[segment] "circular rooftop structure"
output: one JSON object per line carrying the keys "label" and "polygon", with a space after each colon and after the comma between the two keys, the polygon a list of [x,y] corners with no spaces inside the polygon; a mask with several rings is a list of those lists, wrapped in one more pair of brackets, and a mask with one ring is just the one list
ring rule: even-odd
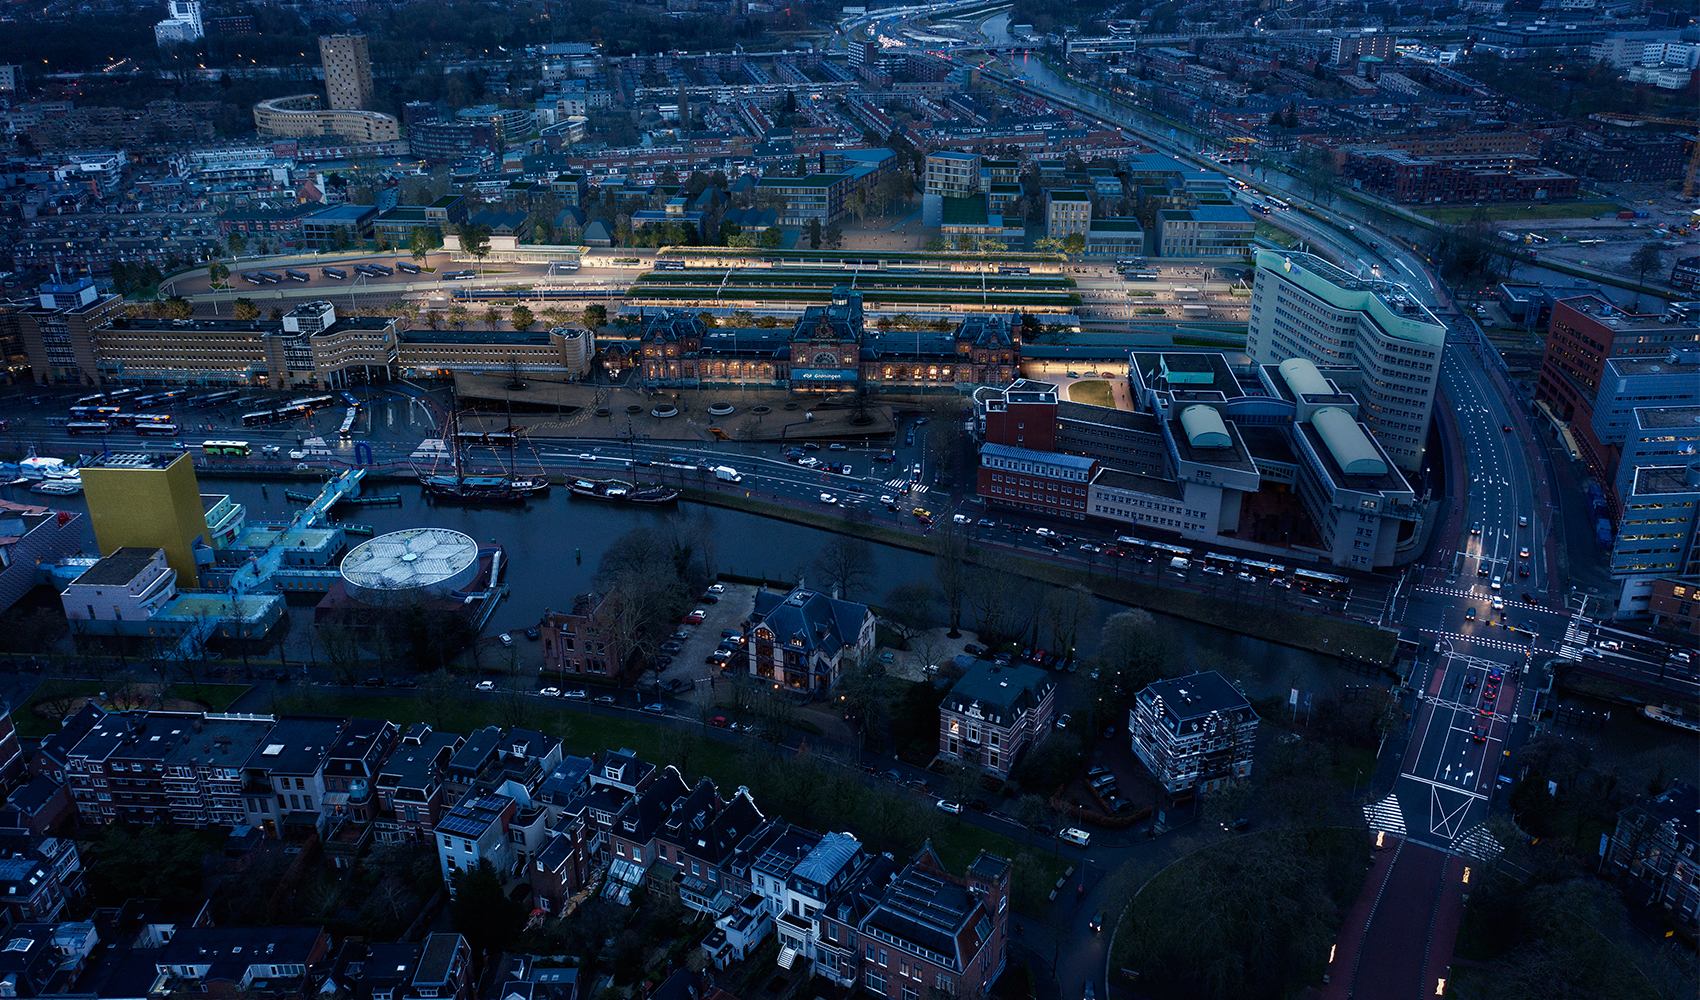
{"label": "circular rooftop structure", "polygon": [[351,597],[366,603],[384,604],[402,600],[435,598],[468,587],[478,575],[478,545],[472,537],[452,529],[428,527],[391,532],[364,542],[351,551],[341,564],[341,573]]}

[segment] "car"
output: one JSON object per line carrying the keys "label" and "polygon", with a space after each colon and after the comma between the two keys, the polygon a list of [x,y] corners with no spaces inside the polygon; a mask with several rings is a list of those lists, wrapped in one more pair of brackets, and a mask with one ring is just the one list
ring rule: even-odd
{"label": "car", "polygon": [[1527,578],[1530,574],[1527,564],[1519,564],[1517,568],[1517,576]]}
{"label": "car", "polygon": [[1097,792],[1115,786],[1116,780],[1113,774],[1105,774],[1094,777],[1090,780],[1090,784]]}
{"label": "car", "polygon": [[1621,651],[1622,647],[1621,642],[1614,640],[1603,640],[1596,643],[1598,649],[1606,651]]}
{"label": "car", "polygon": [[568,699],[579,700],[583,700],[587,699],[587,691],[584,689],[569,689],[563,692],[562,697]]}
{"label": "car", "polygon": [[895,498],[889,495],[881,495],[879,498],[879,502],[888,506],[896,503]]}
{"label": "car", "polygon": [[693,610],[685,619],[692,624],[699,624],[706,618],[706,612],[704,609],[699,608]]}
{"label": "car", "polygon": [[533,626],[525,629],[524,634],[529,641],[538,641],[540,638],[540,631],[538,627]]}
{"label": "car", "polygon": [[1089,920],[1088,925],[1089,930],[1095,933],[1101,931],[1104,925],[1107,915],[1106,911],[1100,910]]}
{"label": "car", "polygon": [[670,639],[680,641],[689,640],[691,633],[687,630],[680,629],[671,634]]}
{"label": "car", "polygon": [[1095,778],[1112,773],[1107,766],[1102,765],[1091,767],[1086,773],[1089,778]]}
{"label": "car", "polygon": [[1466,618],[1470,620],[1475,620],[1477,617],[1477,610],[1474,606],[1467,608],[1466,614]]}
{"label": "car", "polygon": [[991,528],[996,527],[996,522],[991,519],[983,518],[976,522],[977,526],[983,528]]}
{"label": "car", "polygon": [[1069,378],[1073,378],[1077,379],[1081,377],[1080,373],[1072,371],[1068,371],[1065,375]]}
{"label": "car", "polygon": [[908,787],[920,790],[927,790],[928,784],[924,778],[918,777],[912,777],[905,780],[904,784]]}
{"label": "car", "polygon": [[1520,558],[1526,559],[1530,558],[1531,552],[1530,548],[1528,546],[1524,546],[1519,549],[1519,554]]}
{"label": "car", "polygon": [[475,690],[483,692],[491,692],[496,689],[496,685],[494,681],[488,680],[478,682],[475,686]]}
{"label": "car", "polygon": [[729,724],[729,720],[723,715],[716,715],[709,720],[709,725],[720,728],[728,728]]}
{"label": "car", "polygon": [[822,464],[820,460],[812,457],[806,457],[798,462],[799,466],[812,469],[820,467]]}
{"label": "car", "polygon": [[1492,577],[1492,581],[1490,585],[1491,589],[1496,591],[1502,589],[1502,577],[1497,574]]}
{"label": "car", "polygon": [[879,657],[880,662],[885,663],[890,663],[894,661],[894,653],[888,651],[880,654]]}
{"label": "car", "polygon": [[958,513],[953,515],[952,519],[954,523],[961,524],[969,524],[972,520],[969,516],[965,514]]}
{"label": "car", "polygon": [[1226,832],[1243,832],[1249,829],[1251,824],[1249,819],[1244,817],[1239,817],[1231,821],[1222,821],[1221,828]]}
{"label": "car", "polygon": [[918,518],[930,518],[932,515],[929,510],[917,506],[912,509],[911,514]]}
{"label": "car", "polygon": [[731,639],[742,642],[741,634],[736,629],[724,629],[721,634],[722,640]]}
{"label": "car", "polygon": [[882,777],[895,782],[898,782],[902,780],[901,774],[895,770],[890,770],[883,772]]}
{"label": "car", "polygon": [[1509,434],[1512,430],[1512,425],[1507,423],[1502,425],[1502,431]]}
{"label": "car", "polygon": [[561,697],[562,693],[562,689],[552,686],[542,688],[538,693],[541,697]]}
{"label": "car", "polygon": [[805,442],[802,446],[803,449],[809,451],[818,451],[821,447],[818,443],[812,442]]}
{"label": "car", "polygon": [[667,710],[666,706],[661,703],[657,702],[644,705],[642,711],[658,714],[665,714]]}
{"label": "car", "polygon": [[828,450],[833,451],[848,451],[848,446],[840,442],[829,443]]}
{"label": "car", "polygon": [[1480,522],[1476,522],[1471,524],[1470,533],[1478,536],[1482,534],[1482,528]]}
{"label": "car", "polygon": [[1494,611],[1503,611],[1505,607],[1504,601],[1502,597],[1496,596],[1491,599],[1491,606]]}
{"label": "car", "polygon": [[1487,733],[1484,726],[1477,725],[1472,728],[1471,739],[1476,742],[1486,742],[1487,738]]}
{"label": "car", "polygon": [[694,464],[693,460],[687,456],[681,455],[674,455],[669,457],[668,461],[677,464]]}
{"label": "car", "polygon": [[1054,725],[1058,729],[1066,729],[1072,721],[1072,715],[1065,713],[1057,718]]}
{"label": "car", "polygon": [[302,449],[293,449],[288,453],[290,459],[298,461],[307,458],[307,452]]}
{"label": "car", "polygon": [[406,689],[413,689],[418,687],[418,681],[409,678],[393,681],[392,686],[397,688]]}
{"label": "car", "polygon": [[819,498],[822,503],[830,505],[837,504],[838,500],[834,494],[823,492],[819,494]]}
{"label": "car", "polygon": [[592,462],[596,461],[597,457],[596,455],[589,453],[580,453],[578,456],[578,460],[582,462]]}
{"label": "car", "polygon": [[986,652],[984,647],[974,643],[969,643],[964,645],[964,652],[970,655],[976,656],[980,656]]}
{"label": "car", "polygon": [[1474,690],[1478,683],[1477,678],[1472,674],[1466,676],[1464,682],[1463,687],[1466,692]]}
{"label": "car", "polygon": [[992,810],[990,806],[982,800],[976,799],[970,799],[965,804],[968,809],[982,813],[990,813]]}
{"label": "car", "polygon": [[1076,827],[1067,827],[1058,833],[1058,837],[1083,848],[1089,846],[1091,836],[1089,832]]}
{"label": "car", "polygon": [[1237,579],[1243,582],[1251,583],[1255,583],[1257,579],[1253,574],[1245,571],[1240,571],[1237,575]]}
{"label": "car", "polygon": [[890,463],[895,461],[895,455],[890,453],[881,453],[881,454],[874,456],[874,460],[884,463]]}
{"label": "car", "polygon": [[656,657],[655,662],[658,666],[663,667],[670,665],[673,660],[672,656],[663,654]]}
{"label": "car", "polygon": [[262,454],[272,456],[277,456],[280,452],[280,446],[276,445],[266,445],[262,447]]}
{"label": "car", "polygon": [[708,586],[708,592],[714,594],[723,594],[725,590],[724,584],[716,583]]}
{"label": "car", "polygon": [[1518,527],[1527,527],[1529,523],[1528,517],[1525,515],[1520,515],[1518,518]]}
{"label": "car", "polygon": [[[849,463],[843,463],[835,470],[838,474],[846,476],[853,475],[853,466]],[[854,489],[858,489],[858,487],[851,487]]]}
{"label": "car", "polygon": [[941,811],[952,814],[961,814],[964,809],[962,804],[947,800],[941,799],[936,801],[936,807]]}
{"label": "car", "polygon": [[513,639],[510,633],[505,632],[498,635],[498,641],[505,647],[511,647],[513,644]]}
{"label": "car", "polygon": [[372,687],[381,687],[385,684],[383,678],[379,676],[369,676],[361,681],[361,686]]}
{"label": "car", "polygon": [[682,644],[676,641],[669,640],[661,645],[660,649],[665,652],[670,653],[678,653],[682,648]]}
{"label": "car", "polygon": [[1490,573],[1489,563],[1483,562],[1478,565],[1477,573],[1479,577],[1487,577]]}
{"label": "car", "polygon": [[710,605],[718,603],[719,597],[711,593],[706,593],[699,597],[699,602]]}
{"label": "car", "polygon": [[672,678],[664,682],[661,686],[661,690],[670,693],[676,693],[684,687],[686,682],[678,678]]}
{"label": "car", "polygon": [[601,704],[614,705],[618,704],[616,696],[611,695],[602,695],[595,698],[594,701]]}
{"label": "car", "polygon": [[1042,527],[1037,527],[1033,529],[1033,533],[1040,537],[1054,537],[1058,534],[1050,529]]}

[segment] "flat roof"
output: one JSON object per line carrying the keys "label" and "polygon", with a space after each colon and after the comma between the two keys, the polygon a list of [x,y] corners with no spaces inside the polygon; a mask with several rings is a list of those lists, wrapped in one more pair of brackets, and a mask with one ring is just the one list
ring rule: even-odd
{"label": "flat roof", "polygon": [[1094,478],[1092,485],[1113,489],[1118,489],[1170,500],[1180,500],[1184,497],[1182,485],[1177,481],[1106,468]]}
{"label": "flat roof", "polygon": [[1631,496],[1645,496],[1683,494],[1700,494],[1700,476],[1696,476],[1696,482],[1690,483],[1690,469],[1683,466],[1649,466],[1636,469],[1631,492]]}
{"label": "flat roof", "polygon": [[1230,444],[1225,447],[1202,447],[1193,444],[1180,417],[1171,419],[1169,436],[1179,460],[1209,466],[1257,474],[1256,466],[1233,424],[1226,422],[1221,429],[1230,437]]}
{"label": "flat roof", "polygon": [[1639,407],[1634,410],[1638,426],[1645,428],[1692,428],[1700,432],[1700,406],[1675,406],[1671,407]]}
{"label": "flat roof", "polygon": [[161,550],[137,546],[125,546],[118,549],[89,568],[74,581],[77,585],[94,586],[119,586],[128,584],[154,561],[156,554]]}

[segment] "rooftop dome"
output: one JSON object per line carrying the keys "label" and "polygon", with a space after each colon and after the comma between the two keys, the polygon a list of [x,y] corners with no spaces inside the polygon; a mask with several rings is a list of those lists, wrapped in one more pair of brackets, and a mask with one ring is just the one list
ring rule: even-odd
{"label": "rooftop dome", "polygon": [[342,563],[341,572],[351,596],[366,603],[383,604],[442,596],[470,585],[478,574],[478,545],[469,535],[449,529],[430,527],[409,529],[386,534],[362,543],[349,553]]}

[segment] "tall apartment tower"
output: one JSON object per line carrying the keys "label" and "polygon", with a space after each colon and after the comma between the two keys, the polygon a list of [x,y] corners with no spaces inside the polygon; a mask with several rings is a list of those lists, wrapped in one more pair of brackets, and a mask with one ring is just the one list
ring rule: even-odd
{"label": "tall apartment tower", "polygon": [[369,110],[373,99],[373,87],[367,40],[363,34],[321,36],[319,40],[322,65],[326,86],[328,108],[332,110]]}
{"label": "tall apartment tower", "polygon": [[1400,286],[1357,278],[1311,254],[1259,250],[1250,310],[1247,352],[1257,364],[1277,364],[1291,358],[1304,358],[1319,366],[1356,369],[1356,383],[1331,376],[1361,401],[1363,418],[1394,463],[1407,472],[1420,469],[1439,378],[1447,327]]}

